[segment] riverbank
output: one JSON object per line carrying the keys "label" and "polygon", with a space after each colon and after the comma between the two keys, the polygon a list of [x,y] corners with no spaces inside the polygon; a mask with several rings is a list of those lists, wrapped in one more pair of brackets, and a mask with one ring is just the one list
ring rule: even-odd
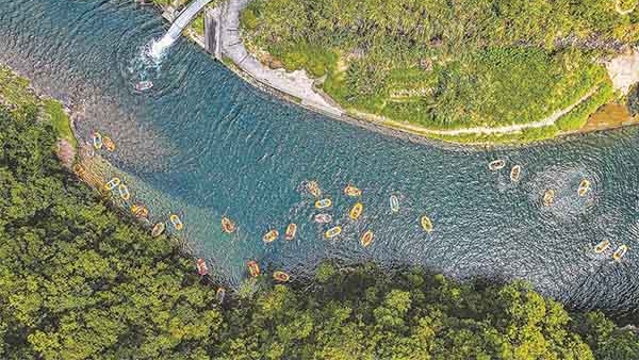
{"label": "riverbank", "polygon": [[[275,70],[262,63],[264,58],[270,58],[269,66],[278,60],[262,51],[261,55],[246,47],[241,32],[239,19],[242,12],[249,2],[248,0],[230,0],[221,4],[214,10],[217,18],[222,25],[219,32],[222,51],[221,59],[226,64],[233,63],[235,72],[241,71],[245,78],[249,77],[259,84],[276,89],[276,92],[286,94],[286,98],[337,119],[358,122],[367,121],[386,128],[390,128],[415,135],[428,137],[453,142],[478,145],[485,144],[518,144],[542,140],[578,132],[587,121],[589,116],[593,111],[591,104],[589,114],[580,113],[577,119],[566,111],[558,110],[547,118],[525,124],[517,124],[499,127],[475,127],[451,129],[432,129],[403,122],[394,121],[384,116],[375,115],[352,109],[343,109],[317,87],[318,80],[301,70],[287,73],[280,65]],[[611,121],[595,127],[588,127],[588,131],[609,129],[611,124],[619,124],[619,121]],[[573,109],[586,99],[583,97],[562,109]],[[608,99],[598,99],[596,109],[612,98],[611,92]],[[571,119],[565,121],[555,114],[560,113]],[[627,125],[636,123],[637,119],[622,122]],[[549,121],[553,116],[555,121]]]}
{"label": "riverbank", "polygon": [[220,24],[220,31],[218,39],[223,55],[230,60],[245,73],[258,81],[300,100],[301,105],[311,108],[317,108],[334,116],[340,117],[344,112],[334,101],[330,101],[316,90],[315,85],[316,80],[302,70],[287,73],[284,69],[271,69],[264,66],[245,46],[241,34],[240,13],[252,0],[228,0],[219,5],[220,7],[218,20]]}
{"label": "riverbank", "polygon": [[[77,136],[74,122],[82,117],[80,113],[72,110],[72,105],[64,103],[47,95],[34,86],[31,81],[6,65],[0,64],[0,106],[7,108],[12,115],[20,119],[33,115],[40,121],[51,125],[58,136],[56,144],[56,156],[64,167],[100,195],[111,199],[113,204],[119,211],[122,216],[132,217],[126,205],[120,203],[112,197],[110,193],[104,190],[103,185],[109,178],[116,175],[123,179],[126,174],[118,169],[102,156],[88,143],[83,143]],[[193,252],[188,245],[176,238],[176,242],[184,249],[186,254],[192,254]],[[137,218],[137,220],[149,225],[147,218]]]}
{"label": "riverbank", "polygon": [[[329,102],[329,105],[318,105],[318,97],[314,97],[305,101],[295,93],[287,92],[286,89],[294,89],[294,86],[287,86],[283,89],[272,85],[277,81],[271,81],[256,74],[239,65],[222,51],[223,41],[220,40],[210,48],[209,53],[229,70],[248,83],[264,92],[313,112],[318,113],[330,118],[393,137],[403,138],[414,143],[432,144],[441,140],[434,137],[428,137],[414,131],[396,128],[379,120],[367,118],[363,116],[352,116],[348,115],[322,93],[317,93],[320,98]],[[220,26],[222,22],[221,18],[229,16],[226,10],[225,1],[218,6],[213,8],[209,4],[204,11],[212,18],[216,20],[215,27],[215,33],[234,33],[236,29],[228,27],[224,29]],[[182,32],[185,37],[203,49],[207,49],[205,34],[198,31],[190,26]],[[171,23],[177,15],[174,8],[158,1],[153,4],[161,11],[164,18]],[[318,91],[314,86],[311,79],[302,72],[297,72],[303,76],[297,83],[303,83],[307,93]],[[232,47],[236,44],[243,45],[236,41],[229,41],[226,36],[228,47]],[[290,76],[282,71],[277,71],[274,76]],[[225,24],[234,23],[227,20]],[[240,50],[235,54],[243,54]],[[231,19],[236,17],[231,14]],[[260,69],[256,65],[255,69]],[[454,146],[454,142],[449,143]]]}
{"label": "riverbank", "polygon": [[78,143],[73,130],[73,126],[71,118],[71,110],[63,104],[43,94],[31,85],[29,80],[21,76],[8,66],[0,64],[0,104],[8,108],[13,115],[34,113],[41,121],[50,122],[60,136],[57,146],[57,154],[59,158],[66,167],[70,169],[75,158],[78,147]]}
{"label": "riverbank", "polygon": [[[527,123],[493,127],[486,126],[448,129],[433,129],[403,121],[396,121],[384,116],[363,112],[353,108],[344,109],[318,87],[318,80],[321,84],[325,79],[316,79],[303,70],[288,72],[280,65],[271,69],[272,64],[279,61],[262,50],[258,54],[253,46],[245,46],[246,38],[242,37],[241,13],[252,0],[228,0],[220,3],[215,7],[208,6],[203,12],[215,21],[216,42],[214,56],[240,77],[262,90],[306,108],[338,120],[344,121],[394,136],[403,136],[407,134],[415,140],[423,137],[454,143],[477,146],[504,145],[520,145],[575,134],[614,129],[639,123],[639,116],[616,118],[619,112],[612,112],[613,117],[603,120],[603,116],[612,113],[597,110],[607,103],[613,104],[623,100],[623,93],[628,91],[634,72],[626,66],[629,62],[636,65],[636,59],[625,54],[609,62],[607,66],[612,77],[615,91],[620,91],[622,95],[614,95],[609,83],[600,84],[590,90],[574,102],[542,119]],[[184,33],[199,46],[206,48],[204,29],[196,30],[190,26]],[[158,3],[168,21],[173,18],[173,9]],[[269,64],[264,64],[264,58],[270,59]]]}
{"label": "riverbank", "polygon": [[[73,105],[54,99],[33,85],[29,79],[7,65],[0,64],[0,105],[8,109],[12,115],[20,119],[26,118],[33,114],[39,121],[51,124],[57,136],[55,153],[62,166],[90,188],[103,199],[108,199],[112,210],[122,218],[134,221],[149,233],[151,229],[151,224],[148,217],[137,217],[129,208],[129,203],[119,199],[111,192],[104,189],[105,182],[116,176],[124,182],[127,178],[133,180],[133,176],[117,168],[89,144],[82,141],[77,133],[75,122],[83,119],[82,111],[78,109],[73,110]],[[171,243],[179,246],[183,256],[195,262],[195,252],[189,243],[182,237],[173,235],[169,237]],[[140,206],[144,206],[141,199],[132,196],[132,202],[136,202]]]}

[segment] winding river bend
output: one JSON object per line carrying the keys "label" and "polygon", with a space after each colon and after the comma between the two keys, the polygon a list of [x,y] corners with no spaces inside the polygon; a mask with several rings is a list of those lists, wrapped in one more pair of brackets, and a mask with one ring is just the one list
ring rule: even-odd
{"label": "winding river bend", "polygon": [[[322,117],[273,98],[249,86],[190,42],[180,39],[160,63],[153,63],[141,55],[152,40],[160,38],[168,27],[154,9],[137,7],[129,1],[103,0],[0,0],[0,60],[30,77],[40,89],[81,109],[84,116],[76,125],[84,141],[94,129],[110,135],[118,145],[117,152],[102,155],[124,172],[135,198],[150,205],[153,222],[167,217],[170,211],[177,211],[185,223],[183,235],[197,256],[206,257],[217,275],[225,282],[237,285],[245,275],[245,261],[256,258],[262,265],[287,270],[295,276],[312,272],[319,260],[330,257],[350,262],[374,260],[386,267],[402,264],[421,264],[462,279],[478,275],[502,278],[522,278],[531,281],[540,291],[583,309],[599,308],[618,314],[635,311],[639,296],[639,169],[638,128],[568,138],[536,146],[510,150],[482,151],[414,143]],[[331,214],[345,229],[338,241],[326,241],[321,234],[327,228],[313,223],[313,200],[303,193],[303,181],[315,178],[335,202]],[[342,189],[349,182],[363,189],[364,216],[352,223],[346,213],[355,200],[344,197]],[[260,237],[273,226],[282,232],[289,221],[300,224],[296,241],[264,244]],[[631,249],[621,263],[612,262],[610,252],[595,256],[591,246],[608,237],[615,247],[625,242]],[[511,184],[507,169],[492,174],[486,164],[497,157],[523,166],[521,181]],[[238,222],[240,231],[231,236],[221,233],[220,218],[225,214]],[[594,189],[583,199],[576,195],[577,184],[584,176],[592,180]],[[429,213],[436,228],[429,236],[419,229],[418,218]],[[550,207],[543,207],[540,197],[547,188],[557,189],[557,201]],[[375,230],[375,240],[366,250],[359,245],[359,235],[366,229]],[[149,92],[137,93],[133,84],[146,78],[156,84]],[[392,215],[387,202],[390,194],[399,195],[401,212]]]}

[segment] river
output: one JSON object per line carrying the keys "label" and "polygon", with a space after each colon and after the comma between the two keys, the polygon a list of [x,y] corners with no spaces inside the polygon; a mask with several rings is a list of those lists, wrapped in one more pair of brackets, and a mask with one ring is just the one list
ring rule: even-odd
{"label": "river", "polygon": [[[361,128],[312,113],[255,90],[186,39],[180,39],[159,64],[148,63],[141,54],[148,43],[160,37],[168,27],[156,9],[140,7],[129,1],[67,0],[0,0],[0,60],[32,79],[39,89],[82,110],[83,116],[76,126],[84,142],[94,129],[111,136],[119,146],[115,152],[102,154],[123,172],[136,200],[149,204],[153,221],[165,219],[171,210],[180,213],[186,228],[180,233],[197,255],[207,259],[218,279],[234,287],[246,276],[245,261],[256,258],[264,268],[283,269],[295,277],[311,274],[320,260],[333,257],[348,263],[373,260],[387,268],[408,264],[422,265],[460,279],[481,276],[504,279],[522,278],[531,281],[538,290],[581,309],[603,309],[616,315],[635,311],[639,296],[639,222],[639,156],[637,128],[575,136],[518,149],[477,150],[410,141]],[[338,240],[328,241],[321,235],[328,227],[313,223],[313,200],[303,192],[303,181],[316,179],[335,204],[329,213],[345,228]],[[342,195],[345,184],[354,183],[363,190],[364,215],[355,223],[346,215],[355,200]],[[261,239],[266,230],[277,228],[282,233],[289,221],[300,224],[296,241],[265,244]],[[630,252],[619,264],[611,260],[611,251],[595,256],[591,247],[606,237],[616,246],[628,243]],[[236,221],[240,230],[231,236],[221,232],[220,219],[225,214]],[[578,184],[584,176],[592,180],[593,190],[582,199],[575,194]],[[361,248],[358,236],[367,229],[375,230],[375,240],[369,248]],[[558,190],[554,205],[545,208],[539,199],[547,188]],[[420,229],[418,218],[427,213],[436,227],[429,236]],[[144,78],[154,81],[156,87],[145,93],[136,92],[133,85]],[[497,158],[507,159],[508,168],[490,173],[486,163]],[[507,170],[516,163],[523,167],[521,181],[512,184]],[[387,200],[392,194],[399,196],[401,211],[392,215]]]}

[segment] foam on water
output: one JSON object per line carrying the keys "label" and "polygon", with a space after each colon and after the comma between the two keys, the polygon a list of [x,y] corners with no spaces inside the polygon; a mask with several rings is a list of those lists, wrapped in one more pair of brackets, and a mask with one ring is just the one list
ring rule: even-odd
{"label": "foam on water", "polygon": [[159,62],[165,54],[166,50],[172,46],[176,40],[176,38],[174,38],[168,33],[159,40],[152,40],[148,53],[146,53],[150,58],[154,59]]}

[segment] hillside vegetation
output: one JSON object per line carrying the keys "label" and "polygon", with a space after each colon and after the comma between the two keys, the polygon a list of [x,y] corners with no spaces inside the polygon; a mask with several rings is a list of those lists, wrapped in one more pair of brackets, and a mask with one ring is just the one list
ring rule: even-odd
{"label": "hillside vegetation", "polygon": [[[304,68],[314,76],[324,78],[322,89],[346,108],[385,116],[393,120],[404,121],[434,129],[451,129],[478,126],[499,126],[538,121],[575,102],[594,88],[607,87],[610,80],[598,60],[617,51],[620,46],[639,39],[639,20],[635,11],[626,15],[617,14],[614,1],[602,0],[569,1],[527,0],[461,0],[455,1],[433,0],[253,0],[242,14],[242,31],[249,48],[265,50],[273,57],[265,59],[273,66],[282,66],[289,70]],[[598,106],[611,99],[612,93],[608,92]]]}

